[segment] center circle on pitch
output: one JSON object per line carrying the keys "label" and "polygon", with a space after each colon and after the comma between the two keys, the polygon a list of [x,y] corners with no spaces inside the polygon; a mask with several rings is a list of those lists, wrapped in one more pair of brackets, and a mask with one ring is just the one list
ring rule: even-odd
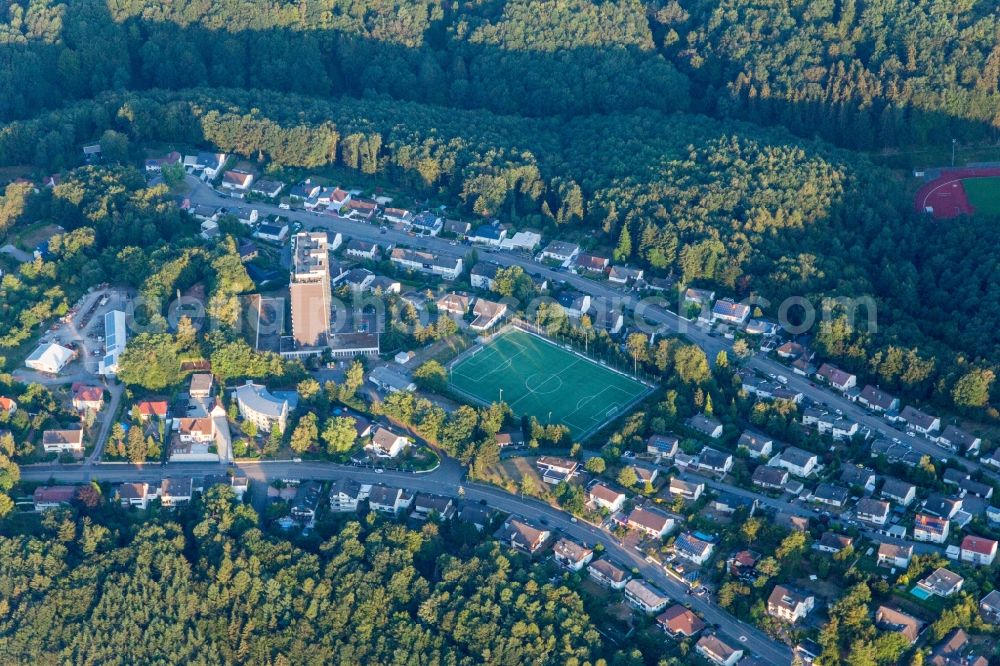
{"label": "center circle on pitch", "polygon": [[530,391],[535,394],[541,395],[554,393],[558,391],[562,388],[562,381],[559,377],[545,373],[535,373],[525,379],[525,387]]}

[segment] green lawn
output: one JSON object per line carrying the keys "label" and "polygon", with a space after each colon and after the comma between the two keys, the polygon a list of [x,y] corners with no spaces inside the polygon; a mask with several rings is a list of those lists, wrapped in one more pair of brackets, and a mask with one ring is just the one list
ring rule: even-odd
{"label": "green lawn", "polygon": [[518,416],[534,416],[544,423],[550,421],[566,424],[574,438],[580,439],[619,414],[649,390],[644,384],[536,336],[517,330],[511,330],[501,334],[469,356],[465,356],[452,366],[450,374],[451,385],[460,392],[484,403],[494,402],[502,398]]}
{"label": "green lawn", "polygon": [[987,215],[1000,215],[1000,177],[985,177],[983,178],[969,178],[962,181],[969,202],[973,207],[976,213]]}

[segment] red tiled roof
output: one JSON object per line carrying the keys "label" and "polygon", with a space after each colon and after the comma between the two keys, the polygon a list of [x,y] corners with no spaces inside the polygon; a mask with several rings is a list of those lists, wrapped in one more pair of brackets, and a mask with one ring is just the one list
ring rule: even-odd
{"label": "red tiled roof", "polygon": [[997,547],[997,541],[977,536],[967,535],[961,543],[961,549],[984,555],[991,555]]}

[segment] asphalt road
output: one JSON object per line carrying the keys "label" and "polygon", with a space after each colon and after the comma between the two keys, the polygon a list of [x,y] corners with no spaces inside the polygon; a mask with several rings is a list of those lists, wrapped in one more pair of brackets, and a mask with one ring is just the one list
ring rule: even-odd
{"label": "asphalt road", "polygon": [[[667,576],[661,567],[647,561],[634,549],[621,545],[613,535],[585,522],[573,522],[568,514],[532,498],[514,495],[490,486],[463,482],[464,470],[455,461],[447,460],[437,471],[427,474],[415,474],[386,471],[380,474],[373,470],[318,462],[276,462],[239,464],[239,470],[252,480],[266,484],[279,479],[308,479],[331,480],[349,477],[361,483],[396,485],[410,490],[454,497],[476,502],[483,500],[491,507],[535,521],[545,519],[549,527],[590,546],[601,543],[610,557],[619,563],[638,570],[644,578],[654,583],[679,602],[686,601],[711,624],[718,624],[721,632],[729,637],[731,641],[775,664],[790,664],[792,657],[788,648],[769,639],[764,633],[734,617],[705,600],[686,593],[688,587]],[[44,483],[52,479],[67,483],[81,483],[93,480],[108,482],[157,481],[166,476],[200,476],[218,473],[226,468],[217,464],[174,463],[165,465],[104,464],[91,467],[35,466],[22,468],[22,479]]]}

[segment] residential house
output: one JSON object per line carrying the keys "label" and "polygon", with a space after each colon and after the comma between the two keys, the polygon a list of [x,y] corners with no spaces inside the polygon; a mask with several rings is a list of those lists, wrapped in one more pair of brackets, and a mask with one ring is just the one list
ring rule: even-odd
{"label": "residential house", "polygon": [[645,613],[650,614],[658,612],[666,607],[670,600],[668,596],[655,586],[643,580],[633,579],[624,586],[624,597],[629,604]]}
{"label": "residential house", "polygon": [[576,258],[580,251],[579,246],[571,243],[560,241],[553,241],[543,249],[540,255],[540,260],[548,260],[558,262],[564,266],[568,266]]}
{"label": "residential house", "polygon": [[753,576],[757,563],[761,558],[761,554],[748,550],[744,550],[733,554],[726,562],[727,568],[731,575],[742,578]]}
{"label": "residential house", "polygon": [[961,429],[954,425],[948,425],[937,438],[938,443],[948,449],[966,454],[971,454],[978,453],[980,449],[982,441],[979,437],[973,435]]}
{"label": "residential house", "polygon": [[592,549],[583,546],[566,538],[561,538],[554,544],[553,551],[553,556],[556,562],[568,569],[572,571],[581,571],[593,558],[594,553]]}
{"label": "residential house", "polygon": [[607,559],[593,561],[588,567],[588,572],[589,576],[599,583],[614,590],[619,590],[623,589],[632,576],[624,569],[615,565]]}
{"label": "residential house", "polygon": [[450,237],[465,238],[471,228],[471,224],[466,221],[447,219],[443,223],[442,230],[444,234]]}
{"label": "residential house", "polygon": [[935,543],[943,543],[948,540],[950,521],[946,519],[921,513],[917,513],[914,518],[913,535],[913,539],[917,541],[925,541]]}
{"label": "residential house", "polygon": [[626,498],[626,494],[614,490],[600,482],[595,482],[588,490],[588,498],[596,507],[605,509],[611,513],[615,513],[621,510]]}
{"label": "residential house", "polygon": [[473,307],[474,320],[469,325],[470,329],[477,331],[484,331],[488,330],[497,324],[507,312],[507,305],[504,303],[493,302],[482,298],[478,298]]}
{"label": "residential house", "polygon": [[8,416],[13,415],[17,410],[17,402],[10,398],[5,396],[0,396],[0,411]]}
{"label": "residential house", "polygon": [[706,290],[691,288],[687,288],[684,293],[684,298],[685,302],[698,304],[699,305],[706,305],[712,302],[715,298],[715,292],[710,290]]}
{"label": "residential house", "polygon": [[174,165],[180,165],[182,161],[182,157],[180,153],[172,150],[170,153],[160,157],[145,159],[144,166],[146,172],[158,173],[162,171],[163,167]]}
{"label": "residential house", "polygon": [[714,551],[714,544],[708,541],[702,539],[689,532],[686,532],[679,535],[674,542],[673,550],[676,555],[693,563],[700,566],[704,564],[712,555]]}
{"label": "residential house", "polygon": [[1000,590],[993,590],[982,598],[979,603],[980,611],[986,621],[991,624],[996,624],[1000,623]]}
{"label": "residential house", "polygon": [[261,179],[256,181],[251,185],[250,192],[265,198],[275,198],[279,196],[285,185],[281,182],[267,179]]}
{"label": "residential house", "polygon": [[733,647],[724,641],[717,635],[709,635],[701,637],[695,646],[695,651],[707,660],[720,666],[734,666],[742,659],[744,651],[739,648]]}
{"label": "residential house", "polygon": [[658,469],[637,465],[631,465],[630,467],[636,475],[637,483],[638,485],[643,486],[654,483],[658,475]]}
{"label": "residential house", "polygon": [[473,288],[492,290],[494,289],[496,276],[500,269],[500,265],[490,262],[485,262],[479,261],[470,271],[470,283]]}
{"label": "residential house", "polygon": [[378,427],[375,432],[367,449],[380,458],[397,458],[411,443],[407,437],[392,432],[385,428]]}
{"label": "residential house", "polygon": [[58,486],[41,486],[36,488],[32,496],[33,507],[35,511],[45,511],[63,506],[69,505],[76,493],[78,486],[74,485],[62,485]]}
{"label": "residential house", "polygon": [[785,512],[779,512],[775,518],[775,523],[784,527],[789,530],[800,531],[804,532],[809,530],[809,518]]}
{"label": "residential house", "polygon": [[938,568],[922,580],[918,581],[917,586],[928,593],[939,597],[946,598],[951,596],[960,591],[964,583],[964,579],[960,576],[944,568]]}
{"label": "residential house", "polygon": [[899,399],[874,386],[866,385],[862,390],[858,398],[858,402],[872,411],[877,412],[898,411],[900,404]]}
{"label": "residential house", "polygon": [[855,387],[857,383],[857,379],[856,375],[844,371],[828,363],[823,363],[819,368],[816,374],[821,379],[825,381],[832,387],[844,393],[850,389]]}
{"label": "residential house", "polygon": [[743,325],[749,316],[751,311],[750,306],[742,303],[736,303],[732,299],[726,298],[716,301],[712,308],[711,318],[713,322],[721,321],[738,325]]}
{"label": "residential house", "polygon": [[308,481],[299,485],[290,507],[290,514],[292,519],[303,524],[307,524],[314,520],[320,500],[320,492],[322,487],[320,483],[315,481]]}
{"label": "residential house", "polygon": [[624,324],[624,317],[621,311],[608,307],[604,307],[604,299],[596,299],[595,302],[600,301],[602,305],[589,313],[592,318],[592,322],[595,327],[606,331],[611,335],[617,335],[621,330]]}
{"label": "residential house", "polygon": [[705,487],[705,483],[686,481],[677,477],[670,478],[669,487],[670,495],[679,496],[690,501],[697,501],[704,491]]}
{"label": "residential house", "polygon": [[721,437],[723,433],[723,425],[719,420],[705,414],[697,414],[685,420],[685,424],[690,428],[702,434],[712,438],[717,439]]}
{"label": "residential house", "polygon": [[241,193],[248,191],[254,179],[254,175],[245,171],[236,169],[227,171],[223,175],[221,185],[223,189]]}
{"label": "residential house", "polygon": [[696,614],[679,604],[675,604],[656,617],[656,621],[667,634],[675,638],[688,638],[702,631],[707,626]]}
{"label": "residential house", "polygon": [[963,538],[960,547],[960,557],[961,561],[983,566],[988,566],[992,564],[997,554],[998,542],[994,540],[978,536],[968,535]]}
{"label": "residential house", "polygon": [[640,531],[653,538],[661,538],[673,529],[676,523],[674,518],[657,510],[643,507],[635,507],[629,514],[625,523],[628,528]]}
{"label": "residential house", "polygon": [[853,538],[849,536],[827,531],[822,534],[820,538],[812,547],[816,550],[831,553],[838,553],[853,546]]}
{"label": "residential house", "polygon": [[434,214],[426,211],[413,216],[409,226],[412,232],[423,235],[437,236],[443,228],[443,219]]}
{"label": "residential house", "polygon": [[103,408],[104,402],[104,393],[103,388],[99,386],[89,385],[79,382],[74,382],[71,387],[73,408],[79,412],[98,412]]}
{"label": "residential house", "polygon": [[436,305],[439,311],[458,316],[463,316],[468,312],[470,301],[470,297],[466,294],[449,292],[436,301]]}
{"label": "residential house", "polygon": [[940,429],[940,418],[926,413],[910,405],[904,407],[900,414],[900,418],[907,423],[907,428],[919,433],[927,435]]}
{"label": "residential house", "polygon": [[308,178],[292,187],[289,193],[289,198],[300,200],[306,200],[316,198],[319,194],[322,188],[318,183],[314,182],[311,178]]}
{"label": "residential house", "polygon": [[767,606],[768,614],[779,619],[792,623],[805,618],[814,606],[815,600],[813,596],[799,591],[791,587],[783,585],[776,585],[768,599]]}
{"label": "residential house", "polygon": [[463,268],[463,262],[461,257],[443,256],[428,252],[397,247],[393,249],[390,255],[390,261],[404,269],[432,274],[447,280],[453,280],[459,277]]}
{"label": "residential house", "polygon": [[510,448],[523,448],[525,445],[525,438],[523,432],[519,429],[504,431],[498,432],[495,436],[495,440],[499,449]]}
{"label": "residential house", "polygon": [[882,501],[869,498],[862,498],[857,504],[855,508],[857,519],[869,523],[879,526],[884,526],[888,521],[890,510],[890,505],[887,501]]}
{"label": "residential house", "polygon": [[365,198],[352,199],[342,206],[341,213],[346,212],[346,216],[352,219],[365,222],[372,222],[377,215],[379,210],[379,205],[376,201]]}
{"label": "residential house", "polygon": [[775,352],[778,357],[785,359],[794,359],[802,356],[806,349],[801,345],[797,343],[789,341],[784,343],[776,348]]}
{"label": "residential house", "polygon": [[178,479],[164,478],[161,481],[157,494],[160,498],[161,506],[167,508],[173,507],[190,502],[193,494],[193,480],[190,478],[182,478]]}
{"label": "residential house", "polygon": [[863,488],[868,492],[874,492],[876,484],[877,477],[874,471],[859,465],[847,465],[841,470],[840,481],[849,486],[855,486]]}
{"label": "residential house", "polygon": [[749,319],[746,324],[744,331],[747,335],[758,335],[767,337],[776,335],[781,328],[778,323],[761,319]]}
{"label": "residential house", "polygon": [[954,629],[933,649],[926,662],[931,666],[989,666],[990,660],[977,653],[977,648],[969,640],[968,634],[962,629]]}
{"label": "residential house", "polygon": [[513,548],[532,554],[538,552],[551,537],[551,532],[545,529],[536,527],[528,522],[510,516],[494,535],[498,540]]}
{"label": "residential house", "polygon": [[796,447],[788,447],[783,450],[768,463],[769,465],[783,468],[793,475],[804,478],[809,477],[816,469],[818,465],[818,455]]}
{"label": "residential house", "polygon": [[930,515],[946,519],[952,519],[961,510],[963,502],[960,498],[949,497],[936,492],[928,496],[923,505],[923,512]]}
{"label": "residential house", "polygon": [[486,528],[493,520],[496,514],[494,510],[486,506],[476,504],[466,503],[462,507],[458,514],[458,520],[471,525],[479,532],[483,532]]}
{"label": "residential house", "polygon": [[609,271],[608,276],[608,281],[612,283],[623,285],[640,281],[643,277],[644,273],[642,269],[619,266],[612,266]]}
{"label": "residential house", "polygon": [[364,486],[352,479],[339,479],[332,482],[329,496],[330,508],[332,512],[353,512],[357,511],[359,502],[367,498],[371,486]]}
{"label": "residential house", "polygon": [[886,478],[880,491],[881,496],[886,499],[897,503],[905,507],[909,505],[916,497],[916,486],[912,484],[890,477]]}
{"label": "residential house", "polygon": [[747,430],[741,434],[737,444],[738,446],[747,450],[751,458],[765,458],[771,455],[773,448],[773,439],[767,436]]}
{"label": "residential house", "polygon": [[752,480],[753,484],[769,490],[782,490],[789,479],[788,471],[779,467],[773,467],[766,465],[760,465],[755,470],[752,476]]}
{"label": "residential house", "polygon": [[82,453],[84,448],[83,443],[83,429],[77,429],[75,430],[45,430],[42,437],[43,451],[47,453]]}
{"label": "residential house", "polygon": [[915,643],[924,629],[926,623],[897,609],[882,605],[875,611],[875,625],[879,629],[900,634],[905,637],[910,644]]}
{"label": "residential house", "polygon": [[279,218],[280,221],[263,223],[259,225],[252,235],[258,239],[275,243],[283,243],[287,237],[289,232],[289,228],[288,224],[284,222],[282,218]]}
{"label": "residential house", "polygon": [[351,239],[344,247],[344,254],[351,257],[368,260],[375,260],[379,253],[379,249],[378,244],[358,239]]}
{"label": "residential house", "polygon": [[192,375],[189,387],[189,394],[191,398],[204,399],[211,396],[214,383],[214,379],[212,375],[208,373],[197,373]]}
{"label": "residential house", "polygon": [[342,209],[350,204],[352,195],[339,187],[338,186],[328,192],[329,203],[327,205],[328,210],[333,211],[339,214],[342,210]]}
{"label": "residential house", "polygon": [[200,151],[194,156],[185,156],[183,164],[184,168],[194,173],[201,173],[204,180],[213,180],[219,173],[225,164],[228,156],[224,153],[213,153],[205,151]]}
{"label": "residential house", "polygon": [[589,294],[585,294],[574,290],[567,290],[562,291],[555,296],[556,300],[563,309],[567,316],[575,319],[581,317],[590,310],[591,304],[591,298]]}
{"label": "residential house", "polygon": [[154,487],[147,483],[143,482],[137,482],[133,483],[123,483],[118,486],[115,493],[118,498],[119,503],[124,507],[135,507],[141,510],[147,509],[150,501],[158,497],[158,487]]}
{"label": "residential house", "polygon": [[719,492],[709,505],[714,511],[725,514],[730,515],[734,514],[738,509],[746,509],[748,517],[753,516],[759,506],[759,502],[757,498],[752,496],[740,495],[724,492]]}
{"label": "residential house", "polygon": [[472,243],[481,244],[493,247],[499,247],[506,237],[506,229],[502,228],[499,224],[484,224],[477,227],[475,231],[470,234],[468,238]]}
{"label": "residential house", "polygon": [[647,439],[647,453],[662,458],[673,458],[678,451],[679,441],[677,437],[670,435],[656,435],[654,434]]}
{"label": "residential house", "polygon": [[456,513],[454,502],[451,498],[431,495],[423,493],[417,494],[413,504],[413,510],[411,517],[418,520],[429,520],[432,516],[436,516],[438,521],[446,521],[451,519]]}
{"label": "residential house", "polygon": [[877,565],[882,566],[894,567],[905,570],[909,566],[913,553],[913,545],[901,545],[889,543],[881,543],[878,548],[877,555]]}
{"label": "residential house", "polygon": [[610,262],[608,258],[586,253],[582,253],[577,256],[575,264],[577,269],[593,273],[603,273],[608,267]]}
{"label": "residential house", "polygon": [[409,509],[414,500],[414,496],[403,489],[399,488],[379,485],[375,485],[370,488],[368,496],[368,500],[370,509],[377,512],[395,515],[404,510]]}
{"label": "residential house", "polygon": [[706,446],[699,455],[698,467],[702,470],[718,474],[725,474],[729,472],[733,464],[733,456],[727,452],[723,452]]}
{"label": "residential house", "polygon": [[382,218],[387,222],[394,224],[407,225],[411,223],[413,219],[413,215],[409,210],[392,207],[386,207],[382,213]]}
{"label": "residential house", "polygon": [[246,380],[244,384],[238,387],[234,392],[241,417],[246,421],[254,423],[259,432],[270,432],[276,426],[281,434],[285,430],[289,408],[287,400],[277,398],[268,391],[265,386]]}
{"label": "residential house", "polygon": [[849,495],[848,489],[842,487],[833,485],[829,483],[820,483],[813,492],[811,496],[812,501],[829,505],[837,508],[841,508],[845,505]]}
{"label": "residential house", "polygon": [[369,291],[371,286],[375,279],[375,274],[366,268],[356,267],[346,272],[337,282],[341,282],[349,288],[351,292],[357,294],[365,291]]}
{"label": "residential house", "polygon": [[541,456],[536,461],[536,466],[542,474],[542,480],[547,484],[555,485],[563,481],[567,481],[578,474],[579,467],[579,463],[573,460],[564,458],[549,456]]}
{"label": "residential house", "polygon": [[404,375],[399,373],[387,366],[378,366],[369,373],[369,381],[381,390],[387,392],[394,392],[401,391],[412,392],[416,390],[416,386],[414,382]]}

